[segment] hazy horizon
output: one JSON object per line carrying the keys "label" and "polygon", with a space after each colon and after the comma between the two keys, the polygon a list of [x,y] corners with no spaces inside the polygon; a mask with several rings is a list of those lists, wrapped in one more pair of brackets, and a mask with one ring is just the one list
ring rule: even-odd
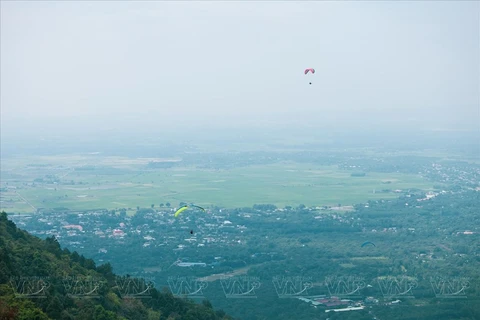
{"label": "hazy horizon", "polygon": [[[224,130],[255,126],[265,128],[305,126],[319,130],[365,130],[388,129],[457,130],[478,131],[480,127],[479,2],[179,2],[1,2],[1,130],[3,142],[16,136],[117,134],[129,130],[154,134]],[[317,69],[315,75],[304,75],[303,70],[310,67]]]}

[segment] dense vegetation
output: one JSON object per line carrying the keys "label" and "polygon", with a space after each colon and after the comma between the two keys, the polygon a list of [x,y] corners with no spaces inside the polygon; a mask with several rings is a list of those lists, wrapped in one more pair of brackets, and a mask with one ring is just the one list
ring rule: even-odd
{"label": "dense vegetation", "polygon": [[[54,236],[44,240],[31,236],[26,232],[17,228],[13,222],[7,219],[6,212],[0,214],[0,320],[59,319],[106,320],[123,319],[168,320],[179,319],[204,320],[230,319],[222,310],[215,311],[207,300],[200,304],[176,298],[170,292],[160,292],[150,287],[139,300],[137,296],[131,295],[132,287],[122,287],[121,284],[145,285],[142,280],[115,276],[109,263],[97,267],[94,261],[67,249],[62,249]],[[87,285],[95,284],[94,290],[86,290]]]}

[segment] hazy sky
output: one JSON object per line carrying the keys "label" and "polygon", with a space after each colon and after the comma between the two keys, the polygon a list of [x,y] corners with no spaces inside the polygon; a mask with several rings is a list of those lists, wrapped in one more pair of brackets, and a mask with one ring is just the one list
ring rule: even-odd
{"label": "hazy sky", "polygon": [[[139,2],[113,1],[94,2],[72,1],[65,2],[9,1],[1,3],[1,132],[12,132],[14,127],[27,126],[39,131],[58,128],[81,127],[87,130],[100,127],[111,129],[139,127],[168,128],[170,124],[192,124],[213,126],[217,122],[240,125],[259,119],[296,123],[300,120],[320,126],[345,126],[359,120],[369,128],[384,124],[417,124],[435,129],[480,128],[479,1],[409,1],[331,2],[283,1],[163,2],[159,1]],[[316,68],[315,75],[304,75],[303,70],[308,67]]]}

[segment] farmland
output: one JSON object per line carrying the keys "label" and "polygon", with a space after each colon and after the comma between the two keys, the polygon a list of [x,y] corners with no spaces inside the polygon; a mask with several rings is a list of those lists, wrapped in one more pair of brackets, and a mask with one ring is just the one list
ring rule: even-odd
{"label": "farmland", "polygon": [[[315,163],[280,160],[267,163],[217,168],[213,167],[201,167],[176,159],[106,157],[95,154],[88,155],[68,155],[52,157],[9,158],[2,161],[2,192],[1,207],[8,212],[31,212],[39,208],[67,208],[71,210],[78,210],[128,208],[158,206],[169,203],[175,207],[181,202],[191,202],[208,207],[212,205],[229,208],[246,207],[262,203],[274,204],[279,207],[303,205],[312,206],[347,206],[371,200],[399,197],[394,191],[413,188],[427,190],[433,189],[433,183],[418,174],[409,174],[397,172],[369,172],[363,176],[352,176],[352,170],[347,170],[336,165],[323,165]],[[176,165],[157,168],[148,165],[152,163],[172,163]]]}

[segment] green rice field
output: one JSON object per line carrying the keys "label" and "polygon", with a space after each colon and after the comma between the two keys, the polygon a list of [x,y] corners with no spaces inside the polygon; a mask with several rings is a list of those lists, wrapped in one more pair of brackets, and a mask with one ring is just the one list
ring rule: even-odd
{"label": "green rice field", "polygon": [[274,204],[278,207],[304,205],[311,206],[338,205],[347,206],[372,200],[398,197],[398,192],[381,193],[381,189],[402,190],[413,188],[431,190],[433,184],[419,176],[396,173],[368,173],[362,177],[352,177],[350,171],[341,170],[336,166],[323,166],[287,162],[268,165],[255,165],[225,170],[212,170],[178,166],[170,169],[146,169],[145,165],[153,159],[138,159],[95,157],[45,157],[20,161],[13,159],[2,162],[2,188],[0,209],[9,212],[22,213],[31,212],[38,208],[52,208],[65,207],[71,210],[107,209],[149,207],[153,204],[157,207],[168,202],[175,208],[181,202],[194,203],[206,207],[213,205],[224,207],[250,207],[254,204]]}

